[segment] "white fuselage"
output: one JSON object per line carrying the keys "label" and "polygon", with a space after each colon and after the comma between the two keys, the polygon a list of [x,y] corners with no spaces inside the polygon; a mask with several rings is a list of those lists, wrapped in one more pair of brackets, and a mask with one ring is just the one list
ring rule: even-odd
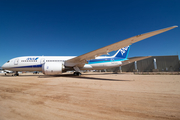
{"label": "white fuselage", "polygon": [[[24,57],[20,57],[14,58],[5,63],[2,67],[3,68],[8,70],[17,71],[42,71],[42,65],[49,62],[50,63],[56,63],[60,62],[64,63],[65,61],[73,58],[77,56],[26,56]],[[109,68],[116,67],[122,64],[122,62],[120,60],[116,61],[112,58],[114,57],[103,57],[101,56],[94,59],[96,61],[91,61],[91,60],[81,68],[79,69],[82,70],[89,70],[100,69],[104,69]],[[73,70],[73,68],[71,69],[67,69],[69,70]]]}

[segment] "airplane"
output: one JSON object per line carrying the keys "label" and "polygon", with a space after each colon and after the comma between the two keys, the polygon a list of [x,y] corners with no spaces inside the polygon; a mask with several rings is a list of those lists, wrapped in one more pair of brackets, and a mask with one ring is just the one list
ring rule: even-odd
{"label": "airplane", "polygon": [[[15,71],[14,77],[15,76],[19,76],[18,71],[41,71],[46,75],[58,75],[68,71],[75,71],[73,75],[80,76],[81,74],[80,70],[99,70],[117,67],[121,66],[137,61],[147,58],[151,56],[143,57],[137,57],[130,59],[127,58],[129,51],[131,43],[132,44],[142,40],[153,36],[167,31],[177,27],[179,26],[174,26],[166,28],[147,33],[142,34],[123,40],[107,46],[101,48],[79,56],[30,56],[18,57],[11,59],[5,63],[2,67],[4,69],[8,70]],[[115,51],[118,50],[113,56],[100,56],[103,55],[108,55],[109,52]]]}

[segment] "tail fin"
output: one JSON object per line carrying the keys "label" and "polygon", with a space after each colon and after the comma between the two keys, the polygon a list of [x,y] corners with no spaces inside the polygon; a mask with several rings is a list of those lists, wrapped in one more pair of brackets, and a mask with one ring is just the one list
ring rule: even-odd
{"label": "tail fin", "polygon": [[128,54],[129,54],[130,46],[126,46],[126,47],[119,49],[113,57],[127,58]]}

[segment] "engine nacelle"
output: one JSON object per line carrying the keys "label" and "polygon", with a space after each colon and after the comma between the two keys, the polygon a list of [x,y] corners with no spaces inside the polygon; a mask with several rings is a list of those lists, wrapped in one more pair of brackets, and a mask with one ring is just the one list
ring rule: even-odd
{"label": "engine nacelle", "polygon": [[65,67],[64,68],[63,62],[47,62],[43,64],[42,69],[43,74],[48,75],[55,75],[62,74],[63,71]]}

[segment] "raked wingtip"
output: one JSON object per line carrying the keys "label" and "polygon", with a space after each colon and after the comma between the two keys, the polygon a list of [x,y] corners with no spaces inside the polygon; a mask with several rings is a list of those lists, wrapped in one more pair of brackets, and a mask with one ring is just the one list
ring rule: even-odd
{"label": "raked wingtip", "polygon": [[174,28],[179,26],[176,25],[172,27],[174,27]]}

